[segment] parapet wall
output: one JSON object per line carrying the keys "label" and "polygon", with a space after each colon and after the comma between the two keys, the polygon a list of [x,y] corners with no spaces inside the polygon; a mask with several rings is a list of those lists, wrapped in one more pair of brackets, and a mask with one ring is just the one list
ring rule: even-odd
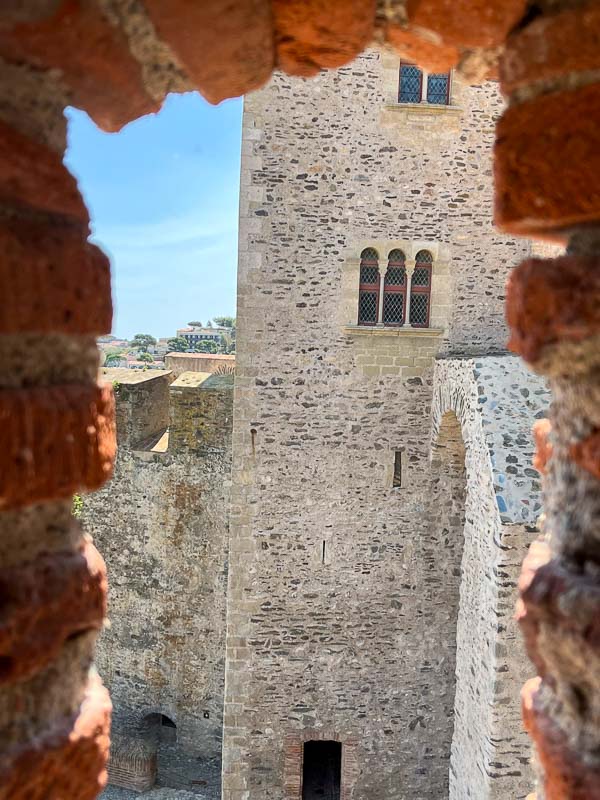
{"label": "parapet wall", "polygon": [[167,369],[171,370],[175,376],[179,376],[184,372],[201,372],[206,373],[229,374],[233,373],[235,368],[235,355],[217,355],[197,353],[170,353],[165,358],[165,362]]}
{"label": "parapet wall", "polygon": [[[518,358],[508,356],[439,360],[435,364],[432,409],[432,485],[429,514],[434,523],[462,541],[461,587],[456,624],[456,688],[450,774],[450,798],[478,797],[499,800],[509,797],[526,797],[533,779],[526,763],[531,749],[520,718],[519,687],[527,677],[528,664],[514,617],[517,582],[521,563],[534,532],[541,505],[540,477],[531,466],[533,452],[532,423],[546,414],[550,395],[543,379],[529,373]],[[462,447],[463,513],[452,516],[453,486],[457,479],[457,465],[453,463],[451,433],[460,438]]]}
{"label": "parapet wall", "polygon": [[[100,493],[82,498],[85,524],[105,558],[110,577],[109,614],[111,625],[99,639],[97,665],[106,684],[110,687],[114,708],[113,731],[134,748],[146,739],[147,720],[165,717],[177,727],[163,729],[175,738],[161,741],[159,723],[155,739],[157,784],[218,796],[224,675],[226,575],[231,457],[232,377],[185,373],[174,381],[171,373],[105,369],[103,379],[113,382],[116,397],[119,451],[113,480]],[[138,761],[125,758],[120,750],[113,778],[121,785],[133,785],[141,776],[125,774],[130,760],[133,770]]]}

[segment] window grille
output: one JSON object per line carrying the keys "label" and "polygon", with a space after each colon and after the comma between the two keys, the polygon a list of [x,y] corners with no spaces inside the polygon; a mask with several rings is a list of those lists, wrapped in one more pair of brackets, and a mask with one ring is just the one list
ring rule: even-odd
{"label": "window grille", "polygon": [[400,103],[421,103],[422,89],[423,74],[417,65],[403,62],[400,66],[399,92],[398,99]]}
{"label": "window grille", "polygon": [[390,326],[400,326],[404,324],[405,318],[406,279],[405,256],[401,250],[394,249],[390,252],[388,258],[388,265],[384,280],[383,315],[383,324]]}
{"label": "window grille", "polygon": [[378,252],[373,248],[366,248],[361,254],[359,294],[358,315],[358,325],[375,325],[378,321],[380,282],[380,277],[378,261]]}
{"label": "window grille", "polygon": [[431,283],[433,257],[429,251],[423,250],[417,253],[415,260],[415,268],[412,277],[411,283],[410,306],[410,324],[415,327],[425,327],[429,326]]}
{"label": "window grille", "polygon": [[427,92],[427,102],[431,104],[446,105],[449,103],[450,73],[436,73],[428,75]]}

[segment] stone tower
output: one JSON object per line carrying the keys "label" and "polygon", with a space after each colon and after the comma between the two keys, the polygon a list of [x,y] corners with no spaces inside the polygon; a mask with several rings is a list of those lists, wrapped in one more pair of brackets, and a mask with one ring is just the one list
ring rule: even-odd
{"label": "stone tower", "polygon": [[491,143],[501,102],[495,83],[470,88],[451,78],[447,98],[430,95],[444,81],[403,68],[395,56],[369,51],[349,66],[309,82],[276,75],[267,88],[245,99],[238,290],[238,342],[233,441],[233,474],[224,725],[223,800],[310,800],[315,789],[340,800],[403,800],[525,797],[530,786],[529,747],[521,729],[517,700],[524,662],[511,620],[515,576],[539,509],[539,485],[531,464],[530,425],[546,406],[545,387],[505,353],[504,286],[509,267],[528,254],[529,244],[498,235],[492,228]]}

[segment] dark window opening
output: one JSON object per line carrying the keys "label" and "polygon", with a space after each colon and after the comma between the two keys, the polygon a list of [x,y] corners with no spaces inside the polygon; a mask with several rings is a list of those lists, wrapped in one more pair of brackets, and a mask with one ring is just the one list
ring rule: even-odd
{"label": "dark window opening", "polygon": [[432,255],[429,251],[423,250],[416,254],[415,267],[412,278],[411,284],[410,307],[410,324],[415,327],[425,327],[429,326],[431,285],[433,259]]}
{"label": "dark window opening", "polygon": [[427,102],[431,104],[445,105],[449,104],[450,73],[436,73],[428,75],[427,92]]}
{"label": "dark window opening", "polygon": [[378,322],[379,306],[380,277],[377,251],[372,248],[366,248],[361,254],[359,296],[358,321],[358,325],[374,325]]}
{"label": "dark window opening", "polygon": [[326,740],[324,741],[309,741],[304,744],[303,761],[303,785],[302,800],[340,800],[342,746],[340,742]]}
{"label": "dark window opening", "polygon": [[394,249],[388,254],[388,265],[384,280],[383,315],[383,324],[389,326],[400,326],[404,324],[405,314],[406,276],[404,252],[398,249]]}
{"label": "dark window opening", "polygon": [[423,74],[417,65],[403,62],[400,66],[400,70],[399,93],[398,98],[400,103],[421,103]]}
{"label": "dark window opening", "polygon": [[393,488],[402,488],[402,452],[397,450],[394,454],[394,463],[393,484]]}

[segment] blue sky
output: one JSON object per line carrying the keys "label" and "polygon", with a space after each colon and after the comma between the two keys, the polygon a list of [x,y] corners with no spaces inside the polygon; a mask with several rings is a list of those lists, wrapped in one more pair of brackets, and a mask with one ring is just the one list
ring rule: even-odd
{"label": "blue sky", "polygon": [[169,96],[160,112],[135,121],[116,134],[106,134],[99,130],[84,112],[68,108],[69,141],[65,162],[78,180],[92,217],[92,239],[111,257],[115,311],[113,334],[128,337],[141,332],[161,336],[174,336],[176,328],[198,318],[203,322],[214,315],[235,315],[240,151],[242,100],[230,100],[214,108],[195,93]]}

